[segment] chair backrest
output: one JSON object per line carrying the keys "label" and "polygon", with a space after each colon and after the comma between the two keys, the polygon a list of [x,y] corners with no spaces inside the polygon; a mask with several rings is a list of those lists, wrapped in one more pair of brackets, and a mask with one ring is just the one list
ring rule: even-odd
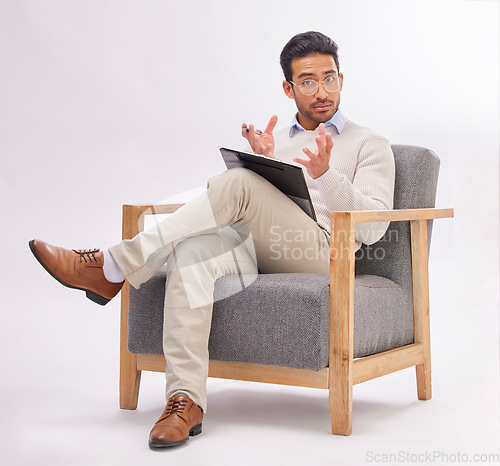
{"label": "chair backrest", "polygon": [[[434,152],[428,149],[420,147],[403,145],[392,145],[395,162],[395,180],[394,209],[430,208],[435,206],[436,192],[440,161]],[[356,275],[376,275],[386,277],[410,290],[412,286],[410,236],[410,227],[409,222],[392,222],[383,238],[373,245],[363,245],[356,255]],[[433,221],[429,221],[428,227],[429,245]]]}

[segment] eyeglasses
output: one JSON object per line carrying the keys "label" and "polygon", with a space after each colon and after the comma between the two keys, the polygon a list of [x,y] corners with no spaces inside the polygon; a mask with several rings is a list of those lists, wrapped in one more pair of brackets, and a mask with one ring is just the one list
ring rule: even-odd
{"label": "eyeglasses", "polygon": [[322,83],[324,87],[327,92],[332,93],[338,91],[340,87],[340,81],[339,76],[329,76],[323,81],[318,82],[314,80],[310,79],[305,80],[299,85],[295,84],[292,80],[291,83],[300,89],[303,94],[308,96],[316,94],[319,88],[319,84]]}

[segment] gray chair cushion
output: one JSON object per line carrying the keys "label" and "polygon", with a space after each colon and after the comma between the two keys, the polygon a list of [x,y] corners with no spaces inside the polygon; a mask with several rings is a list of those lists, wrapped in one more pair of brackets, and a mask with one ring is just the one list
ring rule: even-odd
{"label": "gray chair cushion", "polygon": [[[254,283],[240,292],[240,277],[227,275],[216,282],[216,296],[230,296],[215,302],[209,348],[211,359],[276,365],[317,370],[328,366],[329,292],[329,276],[319,274],[275,274],[258,276]],[[413,342],[413,323],[410,236],[409,222],[392,222],[385,236],[376,244],[362,247],[357,253],[356,262],[354,324],[354,358],[361,357]],[[440,159],[431,151],[421,147],[393,145],[396,173],[394,208],[398,209],[434,207]],[[162,353],[163,304],[166,277],[165,272],[160,272],[138,290],[130,289],[129,326],[129,350],[134,353]]]}
{"label": "gray chair cushion", "polygon": [[[239,276],[225,276],[216,281],[216,295],[231,296],[215,302],[209,346],[210,359],[274,365],[317,370],[328,366],[329,292],[329,276],[321,274],[262,274],[248,287],[242,291]],[[411,306],[411,296],[400,286],[385,278],[365,275],[355,278],[354,357],[361,357],[413,342],[413,324],[412,313],[403,312]],[[151,353],[162,354],[163,309],[166,273],[161,271],[137,290],[131,289],[130,294],[129,327],[129,350],[134,353]]]}

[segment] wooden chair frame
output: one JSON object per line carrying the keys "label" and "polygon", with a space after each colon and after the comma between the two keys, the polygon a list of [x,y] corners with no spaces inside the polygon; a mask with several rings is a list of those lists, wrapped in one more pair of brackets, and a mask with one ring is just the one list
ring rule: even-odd
{"label": "wooden chair frame", "polygon": [[[328,389],[332,431],[336,435],[350,435],[352,431],[352,387],[356,384],[413,366],[416,367],[417,394],[419,400],[428,400],[432,397],[431,377],[427,221],[431,219],[450,218],[454,215],[453,209],[407,209],[383,211],[332,212],[332,234],[330,250],[330,312],[329,367],[317,371],[265,365],[209,360],[209,377]],[[414,322],[414,343],[358,359],[353,359],[354,294],[354,245],[354,230],[357,222],[410,221],[412,266]],[[163,355],[143,354],[133,354],[128,349],[128,297],[129,285],[126,281],[121,295],[120,378],[120,408],[125,409],[137,409],[141,370],[165,372],[165,360]],[[150,214],[166,214],[175,212],[182,204],[169,205],[123,205],[123,240],[132,238],[144,229],[144,216]]]}

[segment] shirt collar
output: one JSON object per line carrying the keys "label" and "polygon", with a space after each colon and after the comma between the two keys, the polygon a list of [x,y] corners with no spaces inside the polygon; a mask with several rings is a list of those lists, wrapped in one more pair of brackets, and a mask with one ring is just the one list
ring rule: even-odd
{"label": "shirt collar", "polygon": [[[336,112],[331,119],[324,123],[326,128],[333,126],[337,129],[338,134],[340,134],[344,128],[346,122],[346,118],[340,108]],[[297,114],[295,114],[289,132],[290,139],[295,133],[306,130],[299,123],[297,118]]]}

